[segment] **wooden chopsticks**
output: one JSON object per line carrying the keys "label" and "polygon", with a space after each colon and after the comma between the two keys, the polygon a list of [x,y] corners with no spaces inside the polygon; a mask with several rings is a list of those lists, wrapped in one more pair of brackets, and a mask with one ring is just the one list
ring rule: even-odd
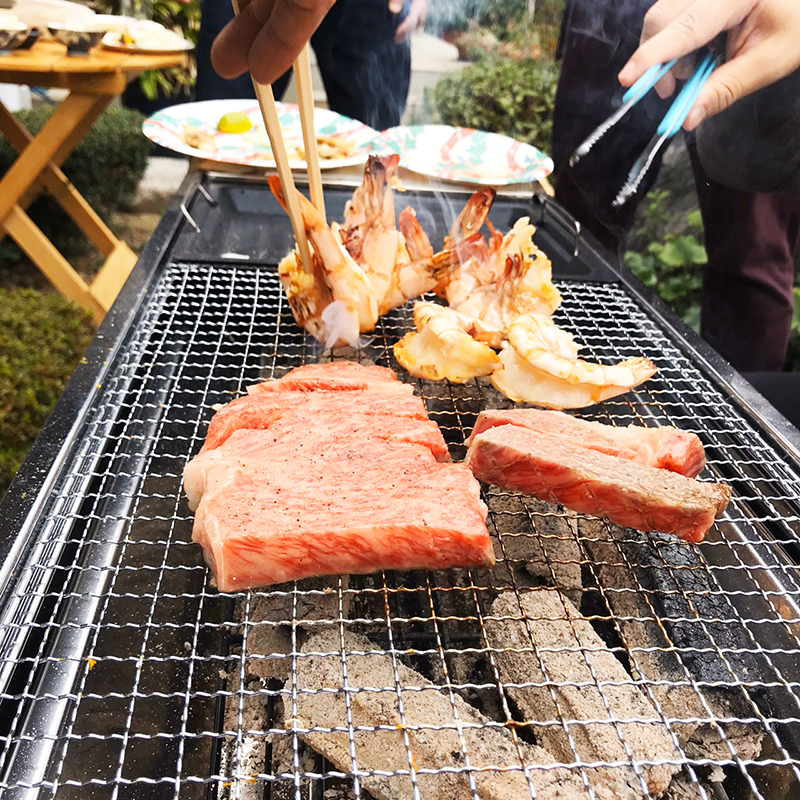
{"label": "wooden chopsticks", "polygon": [[309,49],[307,43],[293,65],[293,70],[304,143],[305,157],[309,183],[311,201],[317,209],[325,222],[326,217],[315,127],[314,122],[314,103]]}
{"label": "wooden chopsticks", "polygon": [[[253,78],[254,88],[272,150],[303,269],[307,274],[312,271],[311,256],[292,174],[280,126],[272,86],[260,84]],[[325,218],[315,130],[313,119],[313,94],[311,86],[310,62],[307,44],[294,66],[306,158],[313,203]],[[234,12],[237,16],[249,0],[231,0]]]}

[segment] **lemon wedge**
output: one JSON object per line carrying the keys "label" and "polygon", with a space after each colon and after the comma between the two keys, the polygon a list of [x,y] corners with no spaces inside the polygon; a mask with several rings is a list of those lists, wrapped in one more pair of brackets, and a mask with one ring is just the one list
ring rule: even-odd
{"label": "lemon wedge", "polygon": [[252,128],[252,124],[249,118],[243,112],[231,112],[222,116],[218,123],[218,131],[226,133],[244,133],[248,131]]}

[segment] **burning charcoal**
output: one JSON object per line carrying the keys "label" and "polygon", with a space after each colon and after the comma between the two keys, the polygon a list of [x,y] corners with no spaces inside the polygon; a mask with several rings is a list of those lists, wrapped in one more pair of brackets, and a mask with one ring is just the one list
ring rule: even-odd
{"label": "burning charcoal", "polygon": [[712,789],[707,785],[702,785],[706,795],[702,794],[700,784],[695,782],[685,773],[681,772],[674,776],[667,790],[663,796],[663,800],[705,800],[705,798],[713,798],[715,795]]}
{"label": "burning charcoal", "polygon": [[[507,692],[528,721],[567,723],[565,728],[560,724],[535,727],[537,738],[545,748],[567,763],[577,759],[587,762],[647,762],[680,758],[657,710],[633,683],[630,677],[589,623],[563,595],[553,590],[535,590],[519,596],[510,592],[502,594],[492,605],[492,618],[486,624],[489,646],[497,650],[496,659]],[[630,767],[587,769],[587,776],[596,792],[609,792],[611,796],[633,800],[642,796],[641,781]],[[659,795],[666,789],[678,766],[667,764],[641,767],[644,782],[651,794]],[[610,720],[606,723],[585,724],[589,720]],[[520,686],[522,682],[542,685]],[[632,719],[640,722],[610,721]]]}
{"label": "burning charcoal", "polygon": [[[291,640],[289,626],[294,622],[302,628],[305,623],[325,619],[335,619],[339,617],[339,576],[325,576],[318,578],[305,579],[297,582],[297,591],[292,591],[292,584],[288,584],[273,591],[252,592],[248,607],[247,658],[246,674],[266,680],[273,678],[283,681],[289,676],[290,659],[284,656],[291,651]],[[341,576],[342,588],[342,613],[346,618],[350,607],[348,588],[349,576]],[[245,601],[240,601],[240,614],[244,617]]]}
{"label": "burning charcoal", "polygon": [[503,548],[495,548],[498,562],[491,572],[495,585],[507,586],[512,579],[520,586],[546,585],[561,589],[575,604],[579,603],[582,591],[581,570],[581,553],[572,520],[572,513],[560,507],[518,494],[492,490],[489,495],[489,505]]}
{"label": "burning charcoal", "polygon": [[[635,678],[653,683],[649,688],[665,716],[677,720],[709,718],[730,718],[754,716],[749,702],[736,688],[704,687],[702,691],[691,684],[695,681],[735,682],[715,648],[740,648],[740,652],[727,652],[726,657],[738,680],[752,680],[758,673],[756,660],[743,651],[749,648],[740,625],[710,620],[735,620],[735,615],[722,593],[712,591],[708,575],[693,549],[664,535],[653,534],[653,544],[638,532],[596,520],[579,519],[582,543],[594,564],[593,568],[620,632],[630,652],[631,670]],[[671,724],[689,758],[730,759],[730,750],[713,725],[697,722]],[[735,722],[720,723],[725,736],[741,759],[755,758],[760,750],[763,732],[754,726]]]}
{"label": "burning charcoal", "polygon": [[[307,655],[297,660],[297,719],[286,716],[285,725],[308,730],[298,735],[342,771],[349,772],[354,768],[350,748],[351,737],[359,771],[413,772],[421,797],[473,800],[474,793],[470,788],[470,775],[482,800],[527,800],[534,795],[540,800],[574,800],[587,797],[580,781],[566,769],[546,767],[556,761],[546,750],[517,741],[510,731],[496,726],[459,697],[449,694],[399,662],[395,665],[389,654],[354,655],[352,651],[369,653],[377,648],[370,640],[356,634],[345,633],[347,688],[346,695],[338,629],[312,634],[302,649],[304,654],[327,653],[331,655]],[[369,775],[360,778],[361,787],[379,800],[410,800],[415,796],[411,774]],[[414,687],[422,691],[401,690],[403,715],[401,719],[396,687]],[[468,772],[466,765],[480,771]],[[527,767],[528,779],[520,768]]]}

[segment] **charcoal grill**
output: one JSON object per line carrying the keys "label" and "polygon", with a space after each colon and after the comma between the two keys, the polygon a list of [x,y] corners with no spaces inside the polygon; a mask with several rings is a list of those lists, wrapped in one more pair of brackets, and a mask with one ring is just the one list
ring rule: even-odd
{"label": "charcoal grill", "polygon": [[[538,226],[537,241],[551,257],[564,302],[556,318],[600,362],[647,354],[658,365],[658,375],[638,390],[581,413],[609,424],[669,424],[697,433],[705,444],[709,466],[701,478],[728,481],[735,495],[725,515],[700,547],[616,529],[504,491],[485,490],[499,564],[492,570],[392,573],[334,578],[230,594],[217,593],[191,535],[192,518],[181,490],[181,469],[201,445],[213,405],[234,398],[250,383],[320,357],[319,346],[295,326],[273,269],[292,241],[288,222],[260,181],[192,174],[169,209],[2,504],[0,639],[0,791],[6,798],[369,798],[375,775],[395,778],[400,797],[433,797],[421,787],[438,771],[459,778],[464,797],[481,798],[481,776],[494,770],[522,772],[534,797],[534,773],[554,767],[522,760],[485,764],[468,748],[456,701],[463,698],[522,752],[553,725],[570,734],[588,723],[606,725],[622,741],[631,718],[609,707],[605,718],[586,721],[561,710],[550,719],[524,722],[512,689],[544,686],[552,699],[569,682],[500,673],[503,647],[489,645],[493,599],[555,586],[574,602],[654,707],[648,722],[668,729],[685,794],[672,785],[669,797],[742,798],[800,797],[800,608],[800,449],[798,433],[643,287],[608,263],[561,208],[544,198],[500,198],[491,217],[500,229],[527,213]],[[364,686],[347,683],[363,654],[339,647],[327,655],[341,665],[341,680],[327,689],[345,691],[345,718],[315,721],[313,731],[338,730],[350,737],[349,764],[333,764],[304,742],[306,732],[291,713],[312,690],[297,683],[304,642],[313,631],[334,628],[344,638],[359,633],[392,665],[393,685]],[[403,698],[424,686],[400,685],[406,666],[440,687],[454,718],[438,728],[457,731],[460,744],[451,764],[418,763],[403,716]],[[484,381],[460,386],[417,381],[415,386],[458,460],[478,411],[503,401]],[[376,770],[354,745],[353,704],[362,692],[382,692],[398,707],[402,769]],[[390,346],[412,326],[410,307],[387,314],[357,356],[396,368]],[[467,195],[420,192],[405,196],[429,230],[445,230],[443,204],[458,208]],[[558,762],[574,771],[585,797],[598,796],[594,776],[604,760],[588,761],[574,749]],[[616,766],[630,768],[644,798],[649,761],[626,748]],[[679,717],[657,698],[676,686],[693,700],[691,718]],[[681,741],[681,725],[701,726],[716,745],[705,750]],[[350,188],[331,186],[326,197],[331,217],[339,215]],[[672,672],[654,676],[642,666],[647,659],[671,658]],[[594,672],[589,683],[605,699],[610,683]],[[542,650],[532,638],[524,648],[541,663]],[[636,631],[662,638],[643,645]]]}

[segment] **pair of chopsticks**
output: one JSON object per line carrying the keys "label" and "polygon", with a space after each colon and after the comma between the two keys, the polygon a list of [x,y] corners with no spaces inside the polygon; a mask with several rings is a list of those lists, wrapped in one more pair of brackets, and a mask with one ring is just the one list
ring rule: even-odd
{"label": "pair of chopsticks", "polygon": [[[717,65],[717,59],[710,51],[701,60],[663,118],[650,142],[631,168],[625,182],[613,202],[613,206],[621,206],[637,191],[659,152],[681,128],[702,88]],[[596,143],[627,114],[630,109],[640,101],[675,64],[678,59],[674,59],[669,62],[652,66],[626,91],[622,98],[622,106],[597,127],[575,151],[568,162],[573,167],[581,158],[585,157]]]}
{"label": "pair of chopsticks", "polygon": [[[272,87],[253,80],[254,88],[272,150],[303,269],[307,274],[312,271],[311,256],[292,174],[282,134]],[[314,104],[309,50],[307,43],[294,63],[293,68],[300,117],[311,200],[324,221],[326,217],[314,119]],[[236,16],[247,1],[231,0]]]}

